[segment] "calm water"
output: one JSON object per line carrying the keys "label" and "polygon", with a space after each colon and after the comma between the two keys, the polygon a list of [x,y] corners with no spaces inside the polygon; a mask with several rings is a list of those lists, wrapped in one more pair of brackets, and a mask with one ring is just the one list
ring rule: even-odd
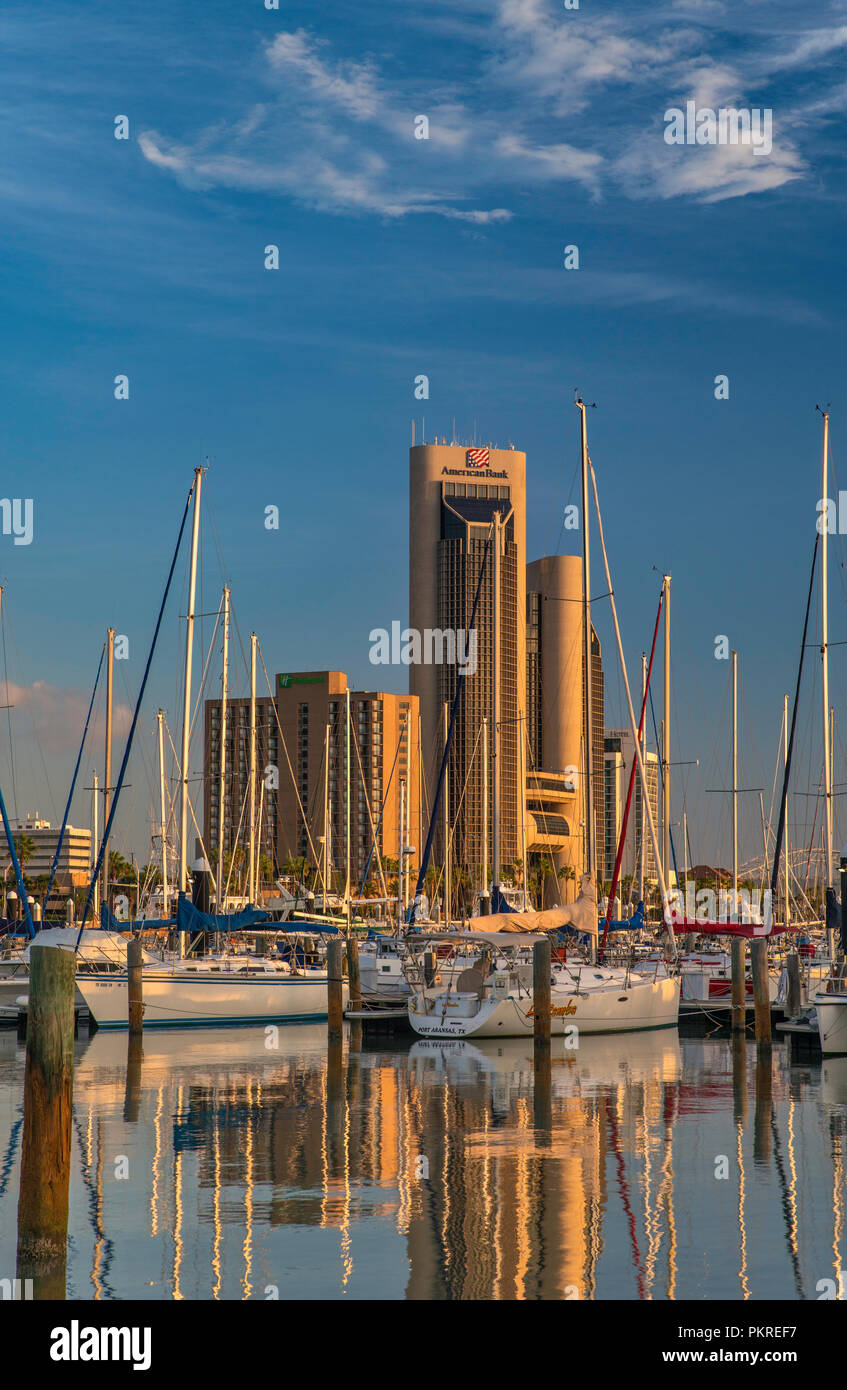
{"label": "calm water", "polygon": [[[227,1299],[301,1298],[548,1299],[816,1299],[818,1280],[837,1277],[846,1248],[844,1181],[847,1060],[791,1063],[784,1047],[775,1047],[772,1068],[758,1071],[752,1045],[735,1053],[727,1040],[678,1039],[673,1031],[583,1040],[578,1053],[554,1043],[550,1097],[534,1096],[531,1041],[398,1044],[344,1055],[344,1069],[326,1067],[325,1025],[280,1028],[278,1049],[267,1049],[264,1028],[146,1034],[140,1075],[127,1069],[127,1037],[104,1032],[77,1042],[67,1295],[72,1298]],[[24,1053],[13,1033],[0,1033],[0,1270],[14,1272]]]}

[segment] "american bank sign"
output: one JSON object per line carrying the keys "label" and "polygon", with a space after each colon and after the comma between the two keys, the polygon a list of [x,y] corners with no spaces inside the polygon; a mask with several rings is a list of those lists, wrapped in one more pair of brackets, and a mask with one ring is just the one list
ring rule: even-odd
{"label": "american bank sign", "polygon": [[[480,474],[476,469],[461,469],[449,468],[445,466],[442,469],[442,476],[469,477],[479,478]],[[506,470],[498,471],[493,471],[488,468],[483,476],[489,478],[508,479],[508,474]]]}

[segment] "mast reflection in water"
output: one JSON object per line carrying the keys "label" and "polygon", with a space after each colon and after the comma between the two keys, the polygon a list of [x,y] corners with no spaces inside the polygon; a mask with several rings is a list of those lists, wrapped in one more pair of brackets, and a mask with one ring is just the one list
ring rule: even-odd
{"label": "mast reflection in water", "polygon": [[[191,1031],[145,1035],[142,1059],[127,1059],[127,1037],[104,1032],[77,1042],[68,1268],[69,1298],[232,1299],[714,1299],[816,1298],[820,1280],[839,1282],[843,1252],[847,1058],[796,1064],[777,1046],[771,1063],[757,1063],[754,1047],[723,1040],[679,1039],[671,1032],[588,1038],[573,1052],[554,1042],[550,1094],[539,1098],[534,1089],[532,1040],[433,1042],[344,1051],[343,1061],[327,1059],[325,1025],[283,1028]],[[14,1270],[24,1050],[12,1033],[0,1034],[0,1268]]]}

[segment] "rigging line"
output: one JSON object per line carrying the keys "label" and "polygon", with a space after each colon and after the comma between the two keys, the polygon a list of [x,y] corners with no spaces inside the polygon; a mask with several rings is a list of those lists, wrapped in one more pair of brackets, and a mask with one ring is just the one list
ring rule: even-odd
{"label": "rigging line", "polygon": [[[602,942],[599,954],[599,962],[603,961],[618,882],[626,835],[637,769],[637,760],[633,752],[628,789],[619,842],[617,848],[609,894]],[[665,591],[664,582],[660,594],[650,654],[649,664],[646,673],[646,684],[649,689]],[[647,688],[642,699],[638,734],[643,737],[646,708]],[[642,823],[642,837],[644,827]]]}
{"label": "rigging line", "polygon": [[816,532],[812,562],[798,669],[788,749],[785,765],[782,794],[772,869],[771,884],[772,903],[776,901],[779,866],[785,827],[786,807],[795,736],[797,713],[804,660],[805,648],[812,597],[818,550],[819,536]]}
{"label": "rigging line", "polygon": [[[375,829],[371,818],[372,843],[367,859],[360,887],[360,897],[364,896],[364,889],[369,873],[374,851],[377,853],[380,877],[383,887],[383,896],[388,897],[384,876],[377,843],[377,835],[381,828],[384,814],[402,742],[402,734],[398,742]],[[359,754],[359,764],[361,769],[361,758]],[[363,782],[365,776],[362,772]]]}
{"label": "rigging line", "polygon": [[6,619],[7,602],[4,606],[3,621],[0,625],[0,633],[2,637],[3,660],[4,664],[6,710],[8,721],[9,747],[10,764],[13,798],[13,809],[16,820],[18,816],[16,780],[11,720],[11,704],[9,698],[9,687],[6,642]]}
{"label": "rigging line", "polygon": [[[464,690],[467,668],[466,664],[459,666],[456,681],[456,685],[445,747],[441,760],[432,813],[423,856],[420,862],[417,883],[414,898],[415,906],[419,905],[432,848],[451,744],[461,698]],[[485,542],[468,631],[474,629],[491,542],[491,529]]]}
{"label": "rigging line", "polygon": [[[192,798],[188,798],[187,804],[201,847],[203,857],[209,864],[209,859],[203,839],[196,817],[191,799]],[[165,719],[164,723],[176,767],[181,773],[180,764],[173,742],[169,728]]]}
{"label": "rigging line", "polygon": [[[353,725],[351,708],[349,713],[350,721],[350,734],[351,740],[356,750],[357,760],[372,839],[377,858],[377,865],[384,897],[388,897],[382,862],[367,789],[357,733]],[[402,857],[402,846],[400,846],[400,854],[398,860],[398,867]],[[398,740],[398,750],[403,737],[402,733]],[[362,894],[364,886],[363,881]]]}
{"label": "rigging line", "polygon": [[55,876],[63,843],[69,814],[91,718],[102,668],[106,646],[105,642],[102,647],[95,680],[75,767],[71,782],[64,814],[50,871],[48,884],[44,899],[45,911],[47,905]]}
{"label": "rigging line", "polygon": [[106,825],[89,887],[81,925],[75,947],[75,953],[78,949],[91,904],[95,885],[100,872],[106,845],[110,835],[129,759],[135,731],[165,609],[188,515],[195,484],[192,479],[172,560],[134,713]]}
{"label": "rigging line", "polygon": [[223,596],[216,617],[215,625],[212,633],[203,670],[199,684],[197,697],[189,726],[189,741],[194,734],[206,680],[223,607]]}
{"label": "rigging line", "polygon": [[257,639],[257,648],[269,693],[271,707],[273,711],[295,793],[315,865],[319,862],[297,783],[279,718],[276,703],[265,664],[261,644]]}
{"label": "rigging line", "polygon": [[[676,883],[678,888],[679,882],[679,877],[672,826],[668,825],[668,836],[671,852]],[[651,687],[648,692],[651,710],[652,719],[657,746],[659,747],[659,739],[652,693]],[[662,747],[662,757],[665,758],[665,749]],[[668,748],[667,753],[669,755],[670,749]],[[669,756],[666,761],[670,762]]]}

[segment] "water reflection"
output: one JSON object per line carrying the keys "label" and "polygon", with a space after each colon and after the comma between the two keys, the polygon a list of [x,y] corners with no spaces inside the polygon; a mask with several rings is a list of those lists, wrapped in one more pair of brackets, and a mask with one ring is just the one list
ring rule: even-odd
{"label": "water reflection", "polygon": [[[815,1298],[819,1279],[839,1279],[844,1238],[844,1134],[847,1109],[847,1058],[794,1064],[779,1046],[761,1060],[744,1040],[681,1040],[672,1032],[585,1039],[577,1052],[554,1045],[548,1066],[535,1067],[532,1040],[433,1042],[376,1048],[360,1038],[327,1056],[325,1025],[265,1029],[149,1033],[141,1055],[119,1034],[100,1033],[77,1043],[68,1271],[68,1297],[229,1299],[284,1298],[538,1299]],[[13,1036],[2,1034],[0,1045],[0,1271],[13,1263],[24,1052]]]}

